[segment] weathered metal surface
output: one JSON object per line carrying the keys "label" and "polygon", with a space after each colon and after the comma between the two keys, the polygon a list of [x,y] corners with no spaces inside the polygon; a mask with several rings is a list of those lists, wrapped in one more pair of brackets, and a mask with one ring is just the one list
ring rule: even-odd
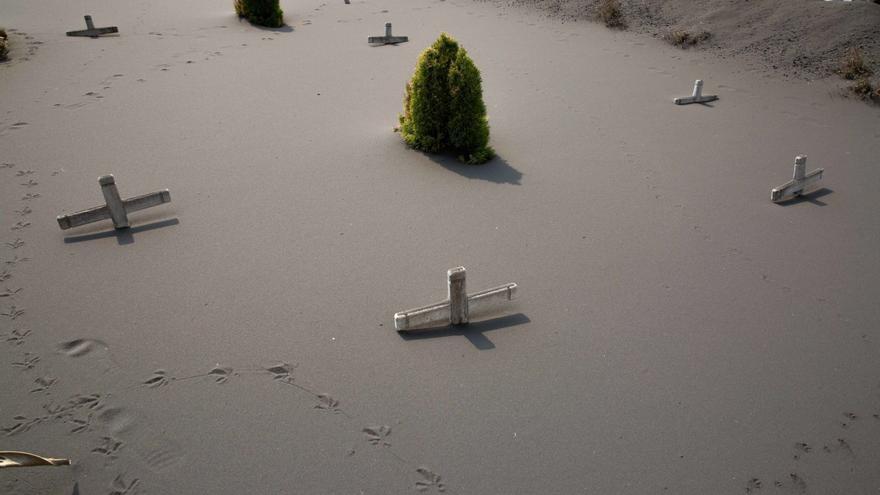
{"label": "weathered metal surface", "polygon": [[696,80],[695,83],[692,96],[686,97],[674,98],[674,104],[682,105],[696,103],[704,103],[719,100],[717,95],[702,95],[703,80]]}
{"label": "weathered metal surface", "polygon": [[797,156],[795,162],[793,173],[793,179],[771,190],[771,201],[776,203],[783,202],[793,199],[798,196],[808,193],[815,189],[818,183],[823,177],[824,169],[818,169],[806,174],[806,156]]}
{"label": "weathered metal surface", "polygon": [[106,204],[71,214],[58,216],[57,220],[60,227],[63,230],[111,218],[116,229],[125,228],[129,226],[127,214],[136,211],[160,205],[171,201],[170,193],[168,189],[135,197],[122,201],[116,187],[115,180],[112,175],[100,176],[99,181]]}
{"label": "weathered metal surface", "polygon": [[0,451],[0,468],[21,467],[48,466],[63,466],[70,465],[70,459],[58,458],[45,457],[27,452],[17,451]]}
{"label": "weathered metal surface", "polygon": [[95,28],[91,15],[84,16],[87,28],[88,29],[71,31],[66,32],[66,36],[76,36],[97,38],[102,35],[109,34],[118,33],[118,27],[115,26],[99,28]]}
{"label": "weathered metal surface", "polygon": [[400,332],[410,331],[454,324],[467,324],[472,314],[487,314],[513,299],[518,287],[515,282],[484,290],[465,296],[465,267],[459,267],[447,271],[449,296],[448,300],[394,314],[395,328]]}
{"label": "weathered metal surface", "polygon": [[368,43],[377,45],[394,44],[400,43],[409,41],[407,36],[392,36],[392,25],[390,22],[385,24],[385,36],[380,36],[368,37]]}

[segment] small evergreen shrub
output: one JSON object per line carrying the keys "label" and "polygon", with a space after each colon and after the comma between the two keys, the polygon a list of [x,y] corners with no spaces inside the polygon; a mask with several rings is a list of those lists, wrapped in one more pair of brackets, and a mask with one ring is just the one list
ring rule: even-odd
{"label": "small evergreen shrub", "polygon": [[860,77],[849,89],[859,98],[868,101],[880,101],[880,85],[876,89],[867,77]]}
{"label": "small evergreen shrub", "polygon": [[627,25],[620,6],[619,0],[600,0],[597,8],[596,15],[597,19],[602,21],[607,27],[625,29]]}
{"label": "small evergreen shrub", "polygon": [[853,47],[847,52],[842,61],[840,70],[838,71],[841,76],[848,80],[857,80],[861,78],[865,78],[873,74],[871,71],[858,48]]}
{"label": "small evergreen shrub", "polygon": [[406,85],[403,112],[399,117],[401,135],[409,147],[431,153],[446,151],[454,152],[463,163],[480,164],[489,161],[495,154],[489,145],[489,127],[482,95],[480,72],[463,48],[451,37],[444,33],[420,55],[413,77]]}
{"label": "small evergreen shrub", "polygon": [[8,54],[8,46],[7,48],[8,37],[6,31],[0,27],[0,61],[6,61]]}
{"label": "small evergreen shrub", "polygon": [[666,40],[673,45],[683,48],[687,48],[691,46],[694,46],[709,39],[711,36],[710,32],[703,31],[696,33],[680,30],[674,30],[667,34]]}
{"label": "small evergreen shrub", "polygon": [[283,26],[283,12],[280,7],[279,0],[235,0],[234,5],[236,13],[240,18],[245,18],[253,24],[263,26],[276,28]]}

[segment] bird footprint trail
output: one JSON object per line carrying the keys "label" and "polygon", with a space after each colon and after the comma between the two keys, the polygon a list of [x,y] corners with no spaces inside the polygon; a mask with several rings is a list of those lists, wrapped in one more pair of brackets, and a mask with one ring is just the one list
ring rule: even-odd
{"label": "bird footprint trail", "polygon": [[162,428],[151,425],[146,421],[133,415],[123,408],[117,407],[109,407],[101,411],[96,417],[97,421],[109,434],[114,441],[119,443],[116,449],[128,448],[144,461],[149,468],[154,471],[162,471],[172,467],[180,462],[184,456],[183,450],[174,442],[157,434]]}
{"label": "bird footprint trail", "polygon": [[166,370],[160,369],[156,370],[150,378],[143,382],[143,386],[144,385],[151,388],[156,388],[161,387],[168,384],[173,378],[168,376]]}
{"label": "bird footprint trail", "polygon": [[441,476],[425,467],[420,467],[415,470],[423,478],[415,483],[415,489],[421,492],[425,492],[429,490],[433,487],[436,487],[438,492],[445,492],[446,490],[445,484],[441,482]]}
{"label": "bird footprint trail", "polygon": [[377,446],[381,445],[389,448],[391,444],[388,438],[391,434],[391,427],[384,425],[380,425],[378,426],[373,426],[363,427],[362,432],[371,445]]}

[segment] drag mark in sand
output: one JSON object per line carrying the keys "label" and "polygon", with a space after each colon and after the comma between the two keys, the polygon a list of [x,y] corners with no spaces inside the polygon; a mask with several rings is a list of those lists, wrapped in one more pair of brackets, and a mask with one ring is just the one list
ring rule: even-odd
{"label": "drag mark in sand", "polygon": [[103,341],[92,339],[77,339],[62,343],[57,346],[57,351],[69,357],[78,357],[83,356],[97,350],[107,350],[108,346]]}

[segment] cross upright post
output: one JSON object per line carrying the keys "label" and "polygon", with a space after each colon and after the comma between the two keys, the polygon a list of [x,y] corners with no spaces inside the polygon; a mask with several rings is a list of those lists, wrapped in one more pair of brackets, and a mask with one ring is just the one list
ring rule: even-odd
{"label": "cross upright post", "polygon": [[63,230],[111,218],[116,229],[129,228],[128,213],[171,202],[170,191],[166,189],[161,191],[134,197],[126,200],[122,200],[117,189],[113,175],[105,175],[98,178],[105,201],[105,205],[92,208],[71,214],[58,216],[57,220],[61,229]]}
{"label": "cross upright post", "polygon": [[806,174],[806,156],[797,156],[795,161],[792,180],[771,190],[771,201],[775,203],[784,202],[811,191],[815,186],[823,177],[824,169],[820,168]]}
{"label": "cross upright post", "polygon": [[400,43],[409,41],[407,36],[392,36],[392,25],[390,22],[386,22],[385,27],[385,36],[378,36],[368,37],[368,43],[377,45],[394,44]]}
{"label": "cross upright post", "polygon": [[466,294],[466,271],[464,267],[457,267],[447,271],[448,287],[448,300],[394,314],[395,327],[399,333],[438,326],[467,324],[472,313],[485,312],[502,303],[512,300],[518,288],[517,284],[511,283],[470,294]]}
{"label": "cross upright post", "polygon": [[719,100],[717,95],[702,95],[703,81],[701,80],[696,80],[695,83],[692,96],[686,97],[674,98],[674,104],[682,105],[696,103],[704,103]]}
{"label": "cross upright post", "polygon": [[97,38],[102,35],[107,34],[118,33],[118,27],[114,26],[97,28],[94,25],[91,15],[85,15],[84,17],[87,29],[83,30],[69,31],[65,34],[68,36],[75,36]]}

